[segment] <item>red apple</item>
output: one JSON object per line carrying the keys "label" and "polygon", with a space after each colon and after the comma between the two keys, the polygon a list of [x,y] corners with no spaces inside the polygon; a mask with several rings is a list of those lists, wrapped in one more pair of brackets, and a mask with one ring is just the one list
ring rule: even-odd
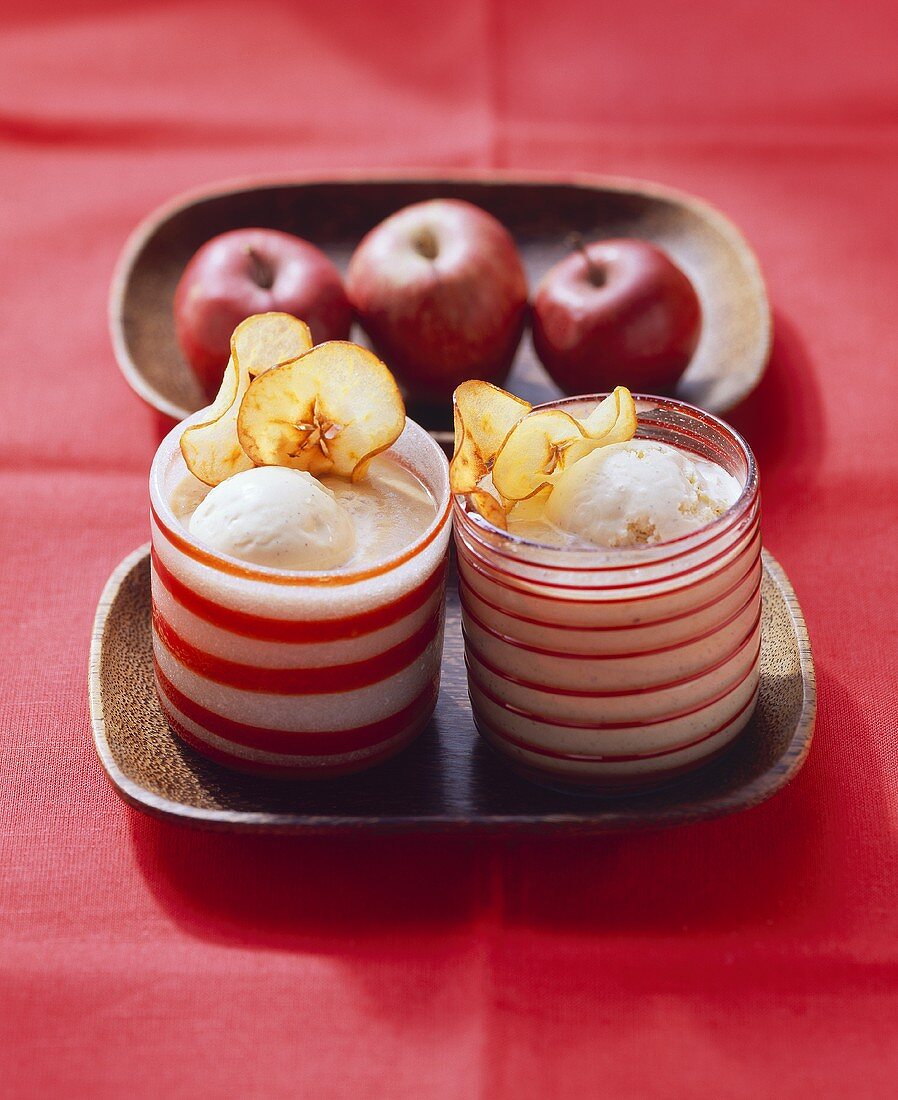
{"label": "red apple", "polygon": [[610,239],[583,246],[550,269],[539,283],[532,305],[532,327],[535,350],[552,379],[568,394],[608,391],[620,384],[646,394],[670,392],[690,362],[700,334],[701,310],[698,297],[689,279],[663,251],[645,241],[633,239]]}
{"label": "red apple", "polygon": [[270,229],[248,228],[226,232],[206,242],[188,263],[177,286],[174,302],[176,333],[181,349],[207,396],[213,397],[218,390],[229,355],[229,339],[236,325],[253,314],[275,311],[293,314],[309,325],[314,343],[348,338],[353,315],[338,270],[323,252],[309,242],[286,233]]}
{"label": "red apple", "polygon": [[408,206],[387,218],[364,237],[352,257],[347,274],[347,290],[359,320],[377,352],[415,399],[446,401],[459,383],[473,377],[496,383],[505,381],[526,320],[528,287],[525,273],[511,234],[491,215],[466,201],[437,199]]}

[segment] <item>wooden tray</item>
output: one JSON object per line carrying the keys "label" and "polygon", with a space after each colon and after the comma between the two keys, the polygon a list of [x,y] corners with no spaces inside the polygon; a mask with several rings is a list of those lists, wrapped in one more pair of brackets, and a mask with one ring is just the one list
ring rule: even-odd
{"label": "wooden tray", "polygon": [[99,602],[91,645],[89,690],[94,739],[102,764],[116,790],[126,801],[149,814],[197,825],[228,829],[311,833],[347,830],[525,830],[545,832],[609,832],[689,822],[745,809],[771,796],[796,774],[809,751],[817,703],[814,672],[803,616],[788,579],[773,558],[764,551],[761,686],[756,714],[733,750],[711,766],[670,787],[648,794],[610,799],[554,793],[518,778],[493,756],[476,734],[467,697],[458,599],[453,576],[448,589],[443,681],[434,720],[418,741],[393,760],[358,776],[316,783],[291,783],[242,776],[206,761],[181,743],[167,727],[157,703],[152,672],[148,546],[144,546],[121,563],[110,579]]}
{"label": "wooden tray", "polygon": [[[119,260],[110,295],[110,329],[116,356],[125,377],[138,394],[162,414],[179,421],[205,402],[177,347],[172,316],[173,290],[194,250],[211,237],[232,228],[251,226],[273,227],[303,236],[323,248],[343,272],[360,237],[385,216],[409,203],[433,197],[464,198],[492,212],[511,230],[521,251],[532,289],[543,272],[571,249],[567,238],[576,230],[587,239],[627,236],[649,239],[664,248],[691,277],[704,306],[701,341],[676,395],[719,415],[734,406],[755,387],[767,363],[771,338],[770,310],[756,258],[735,226],[723,215],[699,199],[647,182],[589,178],[562,181],[492,175],[482,176],[335,179],[252,183],[220,187],[182,197],[152,214],[133,234]],[[507,386],[533,403],[553,400],[560,392],[545,374],[525,334]],[[410,412],[435,434],[451,431],[451,412],[411,408]]]}

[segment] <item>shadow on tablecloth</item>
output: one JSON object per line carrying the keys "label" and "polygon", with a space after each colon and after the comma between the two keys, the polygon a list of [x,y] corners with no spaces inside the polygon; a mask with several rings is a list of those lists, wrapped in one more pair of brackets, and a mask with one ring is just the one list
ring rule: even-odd
{"label": "shadow on tablecloth", "polygon": [[132,835],[139,866],[151,890],[174,921],[191,934],[209,941],[343,954],[353,942],[425,934],[447,935],[480,921],[497,926],[589,933],[674,935],[787,927],[824,919],[828,908],[849,903],[831,887],[850,880],[849,854],[862,820],[847,830],[839,808],[842,803],[866,806],[865,817],[881,815],[882,781],[869,759],[874,737],[849,690],[819,666],[820,706],[817,735],[807,766],[790,787],[758,808],[720,820],[660,832],[585,838],[471,838],[428,836],[295,838],[198,832],[132,813]]}
{"label": "shadow on tablecloth", "polygon": [[825,365],[818,366],[811,361],[801,335],[791,321],[779,311],[773,311],[773,343],[769,365],[755,391],[725,418],[745,437],[755,454],[761,475],[762,501],[769,489],[782,485],[784,495],[788,492],[787,485],[801,485],[806,489],[819,480],[824,446],[824,416],[820,390],[826,384]]}

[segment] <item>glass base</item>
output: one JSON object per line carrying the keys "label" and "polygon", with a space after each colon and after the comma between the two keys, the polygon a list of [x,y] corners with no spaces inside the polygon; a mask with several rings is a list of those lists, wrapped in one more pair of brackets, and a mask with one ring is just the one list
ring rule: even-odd
{"label": "glass base", "polygon": [[495,759],[519,777],[535,785],[559,794],[572,795],[585,799],[620,800],[652,794],[684,783],[697,774],[712,766],[734,748],[740,740],[741,732],[720,749],[697,761],[655,776],[638,776],[614,782],[604,781],[600,778],[586,777],[568,780],[527,764],[499,748],[480,727],[475,712],[474,719],[481,740]]}

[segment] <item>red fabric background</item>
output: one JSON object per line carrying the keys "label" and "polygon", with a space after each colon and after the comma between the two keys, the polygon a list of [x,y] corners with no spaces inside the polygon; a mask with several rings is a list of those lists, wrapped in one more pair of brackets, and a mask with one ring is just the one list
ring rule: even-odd
{"label": "red fabric background", "polygon": [[[895,548],[898,463],[894,437],[898,228],[898,8],[885,0],[860,6],[833,0],[703,0],[687,5],[549,0],[354,5],[224,0],[78,1],[3,3],[0,49],[0,331],[3,335],[0,437],[0,754],[0,1094],[73,1096],[696,1097],[884,1096],[898,1088],[896,858]],[[202,835],[159,825],[125,808],[105,781],[91,747],[85,693],[88,635],[96,600],[112,566],[147,537],[145,476],[155,444],[153,421],[117,374],[106,331],[105,301],[112,265],[129,229],[173,193],[226,177],[367,167],[466,166],[598,172],[651,178],[703,195],[736,219],[756,247],[769,283],[778,335],[763,386],[731,419],[748,435],[763,468],[766,543],[791,575],[809,620],[821,691],[816,743],[804,773],[776,799],[742,816],[654,835],[581,841],[273,840]]]}

